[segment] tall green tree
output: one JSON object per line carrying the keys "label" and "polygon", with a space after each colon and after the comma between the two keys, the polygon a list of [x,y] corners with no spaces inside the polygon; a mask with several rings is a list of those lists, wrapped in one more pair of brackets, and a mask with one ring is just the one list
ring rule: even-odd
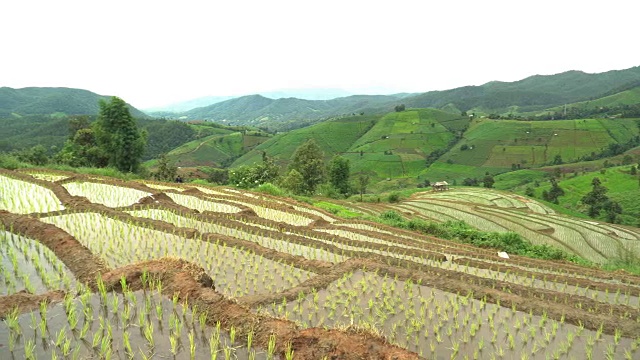
{"label": "tall green tree", "polygon": [[94,128],[90,126],[89,116],[75,116],[70,118],[68,122],[69,130],[69,137],[65,142],[62,149],[54,156],[54,161],[58,163],[69,165],[75,167],[104,167],[108,165],[109,161],[109,157],[105,150],[98,145]]}
{"label": "tall green tree", "polygon": [[158,160],[158,167],[157,171],[153,175],[153,177],[158,180],[167,181],[173,181],[176,177],[177,171],[177,167],[174,163],[170,162],[165,153],[163,153]]}
{"label": "tall green tree", "polygon": [[303,192],[309,194],[315,193],[317,186],[324,181],[325,177],[324,153],[313,139],[310,139],[298,147],[294,153],[291,164],[289,166],[289,170],[294,169],[298,171],[302,176],[304,180]]}
{"label": "tall green tree", "polygon": [[230,171],[228,180],[230,184],[243,188],[251,188],[256,187],[268,182],[271,183],[275,182],[278,178],[279,174],[279,169],[274,159],[263,155],[263,162],[252,166],[243,165]]}
{"label": "tall green tree", "polygon": [[495,182],[494,178],[489,174],[486,174],[484,178],[483,179],[483,186],[486,188],[493,188],[493,186]]}
{"label": "tall green tree", "polygon": [[362,203],[363,199],[363,194],[367,191],[367,187],[369,184],[370,179],[368,175],[363,173],[360,173],[358,177],[357,184],[357,188],[360,195],[360,200]]}
{"label": "tall green tree", "polygon": [[342,157],[337,154],[331,161],[329,168],[329,177],[331,185],[341,194],[345,196],[349,194],[350,190],[349,180],[350,176],[350,167],[349,160]]}
{"label": "tall green tree", "polygon": [[96,139],[98,144],[109,157],[109,165],[114,167],[123,172],[134,172],[138,171],[140,165],[140,161],[145,149],[146,143],[146,134],[139,130],[134,118],[130,114],[127,104],[121,99],[117,97],[112,97],[110,101],[101,100],[99,104],[100,110],[95,126]]}
{"label": "tall green tree", "polygon": [[281,181],[281,186],[286,189],[297,195],[299,195],[303,193],[304,184],[304,180],[301,174],[295,169],[291,169],[288,174],[283,177]]}
{"label": "tall green tree", "polygon": [[600,215],[601,211],[604,210],[606,215],[607,221],[614,223],[618,221],[618,215],[622,213],[622,209],[619,203],[610,199],[606,194],[608,190],[601,182],[601,180],[597,177],[592,178],[592,191],[585,195],[582,199],[583,204],[589,205],[588,214],[590,217],[594,218]]}
{"label": "tall green tree", "polygon": [[545,200],[558,204],[559,203],[558,198],[559,197],[565,195],[565,193],[563,189],[559,186],[556,179],[551,177],[550,181],[551,185],[551,189],[548,191],[544,190],[542,194],[542,198]]}

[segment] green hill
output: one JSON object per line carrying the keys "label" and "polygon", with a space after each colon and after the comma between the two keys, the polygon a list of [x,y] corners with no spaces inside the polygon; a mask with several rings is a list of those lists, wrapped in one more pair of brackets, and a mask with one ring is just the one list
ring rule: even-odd
{"label": "green hill", "polygon": [[367,172],[376,180],[399,177],[415,177],[424,169],[427,158],[434,151],[445,148],[462,132],[469,122],[468,118],[433,109],[417,109],[400,112],[395,112],[384,115],[355,116],[323,122],[306,128],[294,130],[287,133],[278,135],[236,160],[231,166],[249,165],[261,161],[263,151],[268,155],[278,159],[280,166],[286,166],[297,147],[308,139],[313,138],[324,152],[327,160],[338,153],[350,160],[352,172]]}
{"label": "green hill", "polygon": [[[0,152],[8,152],[30,148],[36,145],[43,145],[52,154],[61,149],[69,134],[69,117],[65,116],[56,117],[47,115],[32,115],[16,118],[0,118]],[[212,123],[194,124],[176,121],[144,118],[138,118],[137,125],[147,133],[147,147],[143,156],[143,160],[153,159],[186,143],[216,134],[238,132],[242,128],[228,127]],[[95,121],[96,116],[89,116],[89,122]]]}
{"label": "green hill", "polygon": [[365,115],[361,116],[355,116],[323,122],[307,127],[277,135],[242,156],[230,166],[235,167],[243,165],[250,165],[261,161],[263,151],[269,156],[277,159],[279,165],[286,166],[297,147],[309,139],[313,138],[324,152],[328,161],[335,154],[342,154],[348,152],[355,142],[375,125],[382,115]]}
{"label": "green hill", "polygon": [[[582,204],[581,199],[592,190],[592,179],[597,176],[608,190],[606,195],[621,205],[624,214],[620,215],[622,224],[637,226],[640,218],[640,184],[638,175],[631,175],[631,168],[632,165],[618,166],[590,172],[566,173],[559,179],[558,185],[565,191],[565,195],[558,198],[559,206],[571,214],[579,213],[586,214],[589,206]],[[534,183],[513,186],[510,190],[523,194],[527,186],[533,187],[535,193],[534,197],[540,200],[543,190],[549,190],[551,186],[547,178],[539,173],[530,178],[536,178],[540,185],[536,187]],[[597,219],[606,222],[604,214]]]}
{"label": "green hill", "polygon": [[600,153],[612,144],[624,144],[640,133],[636,119],[593,119],[542,121],[526,121],[477,119],[472,121],[468,118],[434,109],[412,109],[402,112],[394,112],[381,116],[355,116],[323,122],[312,126],[277,135],[237,159],[231,166],[250,165],[261,161],[263,152],[276,159],[285,168],[296,148],[308,139],[314,138],[324,152],[327,160],[337,153],[350,160],[352,173],[365,172],[370,174],[374,181],[396,178],[407,178],[413,184],[427,180],[432,182],[443,180],[460,182],[466,178],[482,178],[488,172],[494,175],[520,169],[540,169],[542,175],[554,171],[550,166],[559,161],[571,170],[571,162],[577,162],[585,157]]}
{"label": "green hill", "polygon": [[[32,87],[17,89],[5,87],[0,87],[0,118],[5,117],[18,117],[28,115],[96,115],[99,111],[99,100],[103,99],[107,100],[109,97],[96,94],[87,90],[67,88]],[[136,118],[147,117],[147,115],[135,108],[129,105],[131,114]]]}
{"label": "green hill", "polygon": [[627,90],[611,95],[607,96],[594,100],[580,102],[570,105],[571,106],[596,107],[610,107],[624,105],[629,105],[636,104],[640,103],[640,86]]}
{"label": "green hill", "polygon": [[450,143],[455,142],[458,135],[462,133],[469,122],[468,118],[433,109],[418,109],[401,112],[393,112],[384,116],[366,133],[351,146],[344,156],[351,161],[353,172],[367,172],[378,178],[415,177],[425,168],[427,159],[431,153],[448,147]]}
{"label": "green hill", "polygon": [[461,140],[420,176],[432,180],[459,180],[468,177],[482,177],[487,172],[494,174],[524,168],[536,168],[554,163],[558,154],[563,162],[577,161],[583,156],[598,152],[612,143],[625,143],[640,132],[635,119],[593,119],[542,121],[525,121],[478,119],[473,121]]}
{"label": "green hill", "polygon": [[636,86],[628,89],[609,95],[600,98],[568,104],[565,106],[560,106],[547,109],[545,111],[532,113],[529,115],[541,116],[566,112],[570,114],[575,113],[579,114],[594,110],[599,110],[612,109],[615,114],[615,110],[623,106],[634,105],[640,104],[640,86]]}
{"label": "green hill", "polygon": [[[178,166],[185,167],[196,167],[200,166],[219,167],[227,166],[230,162],[265,141],[269,139],[270,135],[260,131],[246,131],[240,132],[222,128],[217,130],[216,134],[188,142],[168,152],[167,158]],[[147,164],[152,165],[156,162],[152,160]]]}
{"label": "green hill", "polygon": [[495,113],[499,114],[511,112],[524,113],[530,111],[539,111],[556,106],[599,98],[618,92],[628,90],[640,82],[640,66],[629,69],[590,74],[579,71],[570,71],[553,75],[537,75],[513,82],[505,82],[493,81],[480,86],[468,86],[442,91],[433,91],[417,94],[375,95],[359,95],[343,97],[327,100],[305,100],[293,97],[273,99],[259,95],[245,96],[194,109],[176,115],[191,119],[203,119],[230,124],[249,125],[281,130],[296,128],[314,123],[320,120],[353,114],[385,113],[392,110],[394,106],[403,103],[410,108],[434,108],[458,114],[464,111],[490,114]]}
{"label": "green hill", "polygon": [[326,118],[363,113],[384,113],[392,109],[397,99],[404,95],[393,96],[375,95],[357,95],[329,100],[307,100],[295,98],[288,98],[272,99],[259,95],[249,95],[221,102],[205,107],[193,109],[182,114],[189,119],[201,119],[240,125],[247,125],[277,129],[298,128],[306,124],[310,124]]}
{"label": "green hill", "polygon": [[522,111],[548,108],[553,105],[562,105],[579,101],[597,98],[607,95],[612,91],[633,83],[640,81],[640,66],[624,70],[618,70],[595,74],[590,74],[579,71],[570,71],[553,75],[537,75],[513,82],[503,82],[495,81],[479,86],[468,86],[445,91],[433,91],[405,99],[406,105],[412,107],[431,107],[440,108],[452,104],[457,108],[464,111],[480,109],[499,112],[510,107],[516,106]]}
{"label": "green hill", "polygon": [[66,117],[58,118],[47,116],[25,116],[17,118],[0,118],[0,152],[7,152],[29,148],[38,145],[42,145],[48,149],[54,146],[59,150],[69,135],[68,119]]}

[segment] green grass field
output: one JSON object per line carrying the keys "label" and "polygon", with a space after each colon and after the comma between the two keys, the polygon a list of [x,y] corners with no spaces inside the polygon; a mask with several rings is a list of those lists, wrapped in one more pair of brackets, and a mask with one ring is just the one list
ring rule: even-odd
{"label": "green grass field", "polygon": [[246,135],[239,132],[225,133],[213,135],[189,142],[169,152],[167,156],[169,160],[175,162],[176,166],[190,167],[197,166],[210,166],[219,167],[223,164],[231,159],[236,158],[245,152],[271,138],[264,136],[250,135]]}
{"label": "green grass field", "polygon": [[328,161],[334,154],[339,154],[350,160],[352,173],[367,171],[376,181],[399,177],[417,177],[424,169],[427,156],[433,151],[445,147],[454,137],[454,131],[463,129],[469,120],[456,115],[433,109],[419,109],[392,113],[382,116],[356,116],[325,122],[279,135],[257,147],[234,162],[232,166],[248,165],[261,161],[262,151],[277,159],[280,165],[286,166],[297,147],[308,139],[313,138],[324,152]]}
{"label": "green grass field", "polygon": [[[390,179],[401,178],[415,185],[427,179],[432,182],[443,180],[460,183],[466,178],[482,178],[487,173],[497,176],[518,169],[540,169],[541,173],[518,173],[512,176],[502,175],[496,186],[505,189],[524,183],[528,175],[534,176],[534,180],[543,177],[542,171],[549,173],[554,171],[553,164],[557,156],[561,157],[563,174],[602,168],[605,159],[587,163],[571,164],[586,155],[598,154],[611,143],[624,143],[640,133],[636,119],[592,119],[537,121],[495,120],[480,118],[471,121],[468,117],[433,109],[410,109],[405,111],[378,115],[351,116],[319,123],[268,138],[257,136],[225,133],[229,129],[218,129],[223,133],[186,144],[172,151],[169,155],[180,161],[179,166],[216,166],[233,161],[231,168],[261,162],[263,152],[275,159],[279,166],[285,169],[297,147],[309,139],[314,139],[324,153],[327,162],[337,153],[350,160],[352,173],[366,172],[370,175],[372,184]],[[427,168],[427,157],[437,151],[446,152]],[[617,165],[623,159],[619,156],[611,159]]]}
{"label": "green grass field", "polygon": [[[638,175],[630,175],[630,165],[609,168],[605,169],[604,174],[599,171],[593,172],[588,172],[575,176],[568,174],[559,181],[559,186],[565,191],[565,195],[559,198],[559,207],[570,210],[575,216],[575,212],[586,213],[588,207],[582,204],[581,199],[592,190],[592,181],[594,177],[598,177],[602,181],[602,185],[608,188],[607,196],[620,203],[623,210],[621,218],[623,224],[637,226],[640,215],[640,181]],[[549,182],[545,180],[540,180],[540,186],[535,189],[535,197],[539,199],[544,190],[549,190],[550,186]],[[523,194],[526,186],[522,185],[511,189]],[[598,220],[605,220],[605,216],[600,216]],[[506,174],[503,178],[510,178]],[[497,181],[497,184],[502,183],[502,181]]]}
{"label": "green grass field", "polygon": [[[630,105],[640,103],[640,86],[611,95],[593,100],[579,102],[567,105],[567,108],[583,108],[585,109],[599,107],[613,107],[623,105]],[[550,108],[545,111],[550,113],[563,111],[564,106]]]}
{"label": "green grass field", "polygon": [[262,158],[262,151],[266,152],[268,156],[276,158],[280,165],[285,166],[295,151],[297,147],[309,139],[313,138],[318,144],[329,160],[334,154],[347,152],[354,142],[370,129],[381,116],[355,116],[341,119],[324,122],[278,135],[256,147],[253,151],[249,151],[233,163],[231,167],[237,167],[243,165],[250,165],[260,162]]}
{"label": "green grass field", "polygon": [[[469,129],[458,143],[422,174],[427,178],[436,177],[453,179],[456,173],[460,173],[458,179],[483,175],[487,172],[494,174],[510,171],[515,167],[523,168],[535,168],[551,164],[558,154],[564,162],[576,161],[579,157],[599,152],[610,143],[627,141],[639,132],[634,119],[590,119],[547,121],[526,121],[478,119],[472,123]],[[457,165],[450,170],[451,165]]]}

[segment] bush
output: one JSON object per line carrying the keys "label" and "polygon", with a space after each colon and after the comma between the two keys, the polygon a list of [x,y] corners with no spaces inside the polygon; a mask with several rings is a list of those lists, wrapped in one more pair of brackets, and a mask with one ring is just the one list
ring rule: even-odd
{"label": "bush", "polygon": [[401,215],[394,211],[386,211],[380,215],[380,218],[387,221],[394,222],[400,222],[404,221],[404,219]]}
{"label": "bush", "polygon": [[507,252],[507,253],[535,258],[551,260],[565,260],[586,265],[590,264],[588,261],[547,245],[534,245],[527,241],[518,234],[513,232],[507,232],[503,233],[479,231],[462,221],[448,221],[444,223],[439,223],[429,222],[419,219],[405,220],[399,213],[392,211],[383,212],[378,218],[370,218],[369,220],[376,221],[388,225],[421,232],[430,235],[445,239],[456,241],[484,248],[489,248]]}
{"label": "bush", "polygon": [[214,183],[220,185],[224,185],[228,183],[229,181],[229,173],[228,169],[211,168],[207,171],[204,171],[207,173],[209,182]]}
{"label": "bush", "polygon": [[397,193],[390,193],[388,197],[388,202],[391,203],[396,203],[400,201],[400,195]]}
{"label": "bush", "polygon": [[265,183],[263,184],[262,184],[256,188],[257,191],[275,196],[284,196],[285,192],[277,186],[271,183]]}
{"label": "bush", "polygon": [[330,203],[328,202],[323,201],[319,202],[316,202],[312,204],[317,207],[325,210],[340,217],[347,218],[358,218],[362,216],[362,214],[350,210],[344,207],[337,204]]}
{"label": "bush", "polygon": [[210,186],[213,185],[213,184],[206,180],[202,179],[195,179],[189,182],[192,184],[194,184]]}
{"label": "bush", "polygon": [[4,169],[14,170],[20,168],[30,167],[32,165],[22,162],[15,157],[11,155],[5,154],[0,154],[0,168],[6,168]]}
{"label": "bush", "polygon": [[340,199],[345,197],[331,184],[327,183],[323,183],[318,186],[316,190],[316,193],[320,196],[336,199]]}

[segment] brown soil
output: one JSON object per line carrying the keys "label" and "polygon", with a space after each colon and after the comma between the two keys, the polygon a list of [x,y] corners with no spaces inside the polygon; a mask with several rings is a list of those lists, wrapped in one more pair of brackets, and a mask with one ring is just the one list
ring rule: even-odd
{"label": "brown soil", "polygon": [[[96,257],[74,238],[55,226],[43,223],[36,218],[0,211],[0,223],[12,231],[39,241],[49,247],[72,271],[78,280],[83,281],[93,289],[97,288],[95,280],[98,273],[102,273],[102,279],[109,290],[122,290],[120,280],[124,277],[132,290],[142,289],[142,275],[145,271],[153,278],[161,280],[163,284],[163,293],[169,296],[178,295],[179,299],[207,312],[210,325],[219,320],[225,329],[236,328],[240,336],[245,335],[250,331],[255,331],[255,344],[266,348],[272,333],[277,337],[276,350],[282,358],[290,342],[297,359],[314,359],[326,357],[332,359],[418,359],[418,355],[390,344],[383,339],[356,333],[346,333],[333,330],[317,329],[300,330],[293,322],[255,314],[250,309],[224,297],[215,291],[212,279],[200,268],[188,262],[169,258],[145,262],[110,270]],[[42,300],[57,301],[64,297],[63,292],[55,292],[42,295],[35,295],[20,293],[0,298],[0,315],[5,314],[18,306],[20,312],[28,312],[38,307]]]}
{"label": "brown soil", "polygon": [[0,296],[0,319],[4,318],[12,311],[17,308],[19,313],[29,312],[39,308],[41,302],[51,303],[61,301],[64,297],[64,291],[54,291],[43,294],[35,295],[24,290],[14,294],[5,296]]}
{"label": "brown soil", "polygon": [[177,295],[180,300],[185,301],[208,314],[208,322],[212,325],[219,320],[224,328],[234,327],[241,337],[253,329],[256,333],[255,342],[258,346],[267,347],[270,335],[276,334],[276,349],[282,357],[290,342],[297,359],[320,359],[325,357],[336,359],[418,359],[417,355],[406,350],[387,343],[384,339],[360,333],[347,333],[334,330],[327,330],[318,328],[301,330],[293,323],[289,321],[255,314],[250,309],[220,295],[212,287],[212,280],[199,268],[190,263],[175,259],[160,259],[119,268],[104,275],[103,279],[108,290],[121,291],[121,278],[125,277],[131,290],[139,290],[143,288],[141,277],[143,271],[147,271],[150,277],[162,281],[164,294],[171,296]]}
{"label": "brown soil", "polygon": [[[188,262],[169,258],[141,263],[110,270],[99,257],[95,256],[74,238],[57,227],[38,221],[39,214],[26,216],[0,211],[0,226],[39,241],[51,249],[79,280],[96,289],[96,278],[100,275],[109,288],[116,291],[120,290],[120,279],[124,276],[132,289],[142,289],[141,275],[145,271],[164,282],[163,292],[169,296],[177,294],[180,299],[207,311],[210,324],[220,320],[225,329],[236,328],[240,336],[254,330],[256,345],[267,347],[270,334],[276,334],[278,351],[282,354],[290,342],[298,359],[316,359],[326,357],[330,359],[414,359],[417,355],[392,345],[382,339],[363,332],[330,330],[317,328],[301,330],[292,322],[253,313],[250,307],[286,298],[292,300],[301,292],[324,288],[347,272],[362,269],[396,277],[400,280],[410,279],[447,292],[466,294],[472,293],[473,297],[539,315],[545,313],[552,319],[565,318],[566,322],[597,330],[602,323],[604,333],[613,334],[616,327],[626,337],[640,336],[640,310],[622,305],[609,305],[587,298],[554,291],[538,289],[386,257],[368,252],[344,251],[316,239],[327,239],[344,244],[443,260],[442,252],[473,256],[473,267],[484,268],[493,266],[495,270],[515,272],[522,276],[541,275],[536,269],[566,272],[567,276],[548,276],[549,280],[560,281],[594,289],[638,293],[634,285],[640,285],[640,277],[622,273],[611,273],[570,264],[530,259],[515,256],[507,261],[496,256],[494,251],[476,248],[376,224],[363,222],[378,229],[413,237],[415,241],[359,230],[354,232],[421,248],[412,249],[355,241],[313,231],[313,226],[328,228],[336,227],[306,213],[287,210],[313,219],[315,223],[308,227],[299,227],[282,224],[272,231],[259,229],[263,233],[278,239],[287,231],[286,240],[350,256],[350,260],[337,264],[311,260],[265,248],[253,242],[212,234],[201,234],[193,229],[178,228],[165,222],[131,217],[122,211],[91,203],[84,198],[71,196],[60,184],[37,180],[17,172],[0,170],[0,174],[31,182],[51,189],[67,209],[56,213],[79,212],[98,212],[106,216],[170,233],[183,233],[187,237],[201,237],[205,241],[221,240],[228,246],[241,247],[269,259],[281,261],[318,274],[298,286],[276,294],[229,299],[216,292],[212,279],[200,268]],[[155,194],[126,209],[157,208],[190,215],[201,221],[215,221],[246,229],[257,229],[250,223],[273,226],[273,222],[258,218],[248,206],[240,206],[243,210],[240,214],[200,213],[174,203],[167,195],[138,183],[115,181],[84,180],[142,189]],[[63,295],[55,291],[41,296],[22,293],[0,298],[0,313],[18,304],[21,311],[28,311],[45,299],[55,301]],[[211,196],[196,189],[187,192],[204,200],[222,201],[238,206],[236,201],[282,210],[290,207],[244,196]],[[570,278],[571,272],[589,276],[594,280]],[[598,281],[614,278],[627,284],[616,285]],[[531,271],[515,268],[511,263],[530,267]],[[482,263],[483,258],[500,264]]]}
{"label": "brown soil", "polygon": [[[502,297],[488,297],[489,302],[503,301],[514,293],[526,298],[539,298],[541,308],[550,302],[560,305],[562,309],[572,310],[572,305],[579,303],[583,308],[582,315],[574,317],[566,316],[568,322],[578,325],[582,317],[588,317],[590,312],[598,312],[617,316],[622,322],[639,315],[638,310],[621,305],[607,305],[588,298],[575,296],[556,291],[537,289],[511,283],[498,281],[428,266],[406,260],[392,259],[366,252],[344,251],[332,245],[293,235],[287,235],[287,241],[315,247],[357,258],[336,265],[278,252],[261,246],[252,242],[216,234],[198,234],[196,230],[186,236],[201,237],[205,241],[221,240],[228,246],[241,247],[269,259],[283,262],[320,275],[312,278],[297,286],[276,294],[249,296],[238,299],[239,302],[252,306],[270,303],[284,299],[294,300],[301,291],[307,293],[313,288],[318,289],[324,288],[341,276],[345,272],[363,268],[380,269],[384,273],[401,274],[402,278],[408,278],[406,270],[418,274],[413,277],[444,291],[460,292],[466,294],[469,290],[468,283],[479,286],[474,292],[475,299],[482,299],[485,295],[485,288],[493,287],[500,290]],[[555,275],[546,275],[547,280],[561,283],[566,282],[570,284],[604,291],[637,294],[638,289],[627,285],[602,283],[594,280]],[[542,278],[539,273],[530,272],[518,268],[475,261],[472,266],[515,273],[524,277],[529,277],[533,274]],[[135,218],[135,221],[168,233],[177,233],[178,229],[169,224],[152,220]],[[242,228],[248,225],[207,214],[195,214],[194,217],[202,221],[221,222],[228,222],[230,227]],[[427,258],[429,253],[423,251],[398,248],[394,251]],[[557,320],[562,317],[562,311],[552,311],[547,315]],[[261,230],[263,234],[276,238],[281,234],[275,231]],[[345,239],[343,243],[363,247],[364,243]],[[605,331],[613,331],[615,323],[610,321],[610,326],[605,326]],[[370,247],[386,250],[387,246],[366,244]],[[122,217],[121,213],[113,211],[106,216]],[[333,241],[339,241],[339,237],[324,234]],[[285,231],[295,231],[296,229],[282,225]],[[527,301],[517,301],[518,309]],[[545,310],[536,309],[533,313],[540,314]],[[594,330],[599,327],[599,323],[593,322]],[[322,237],[322,234],[312,233],[316,237]],[[471,260],[461,259],[463,264]]]}

